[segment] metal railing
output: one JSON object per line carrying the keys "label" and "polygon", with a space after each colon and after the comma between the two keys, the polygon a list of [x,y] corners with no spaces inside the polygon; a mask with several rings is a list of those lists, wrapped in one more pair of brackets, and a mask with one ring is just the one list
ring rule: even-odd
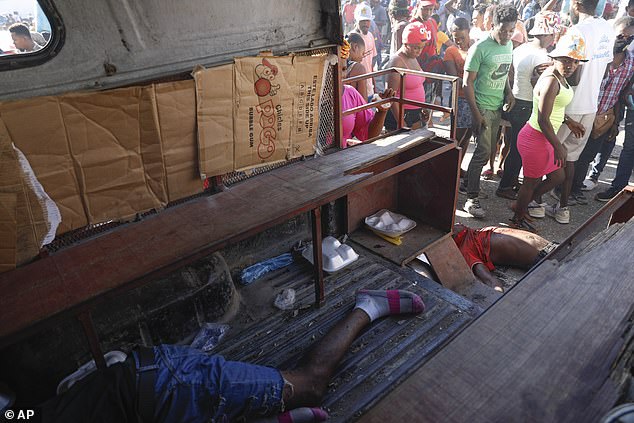
{"label": "metal railing", "polygon": [[[391,68],[383,70],[377,71],[349,78],[343,79],[344,84],[368,79],[368,78],[398,73],[400,77],[399,86],[399,95],[396,97],[392,97],[371,102],[342,112],[342,116],[348,115],[386,103],[391,102],[396,102],[400,104],[397,122],[397,129],[388,133],[388,135],[399,131],[402,127],[401,123],[404,115],[404,105],[410,105],[432,110],[445,112],[450,114],[450,138],[455,141],[456,139],[456,115],[458,100],[457,93],[459,77],[400,68]],[[408,75],[416,75],[431,79],[450,82],[452,86],[451,103],[450,107],[412,100],[404,97],[405,87],[405,80]]]}

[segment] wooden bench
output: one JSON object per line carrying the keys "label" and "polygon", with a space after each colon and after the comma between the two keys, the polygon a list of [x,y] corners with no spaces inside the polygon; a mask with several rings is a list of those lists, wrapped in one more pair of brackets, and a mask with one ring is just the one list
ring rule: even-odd
{"label": "wooden bench", "polygon": [[[230,244],[245,239],[302,213],[311,212],[312,218],[314,251],[316,303],[320,304],[324,299],[321,246],[321,206],[330,202],[386,180],[396,181],[400,174],[423,175],[428,164],[444,168],[451,179],[442,185],[453,187],[448,192],[438,191],[434,201],[448,203],[443,212],[447,216],[431,218],[431,214],[415,213],[421,224],[433,231],[428,244],[451,233],[457,190],[459,152],[453,142],[437,138],[433,132],[423,129],[392,136],[322,157],[296,163],[253,178],[212,196],[199,198],[187,203],[167,209],[140,222],[124,225],[100,236],[80,243],[0,276],[0,347],[6,346],[35,333],[46,325],[69,316],[77,316],[81,322],[97,364],[105,367],[97,333],[92,322],[90,311],[98,304],[111,299],[123,292],[150,282],[181,267],[192,263]],[[436,180],[427,175],[426,184],[432,188]],[[383,204],[379,194],[374,194],[375,204]]]}

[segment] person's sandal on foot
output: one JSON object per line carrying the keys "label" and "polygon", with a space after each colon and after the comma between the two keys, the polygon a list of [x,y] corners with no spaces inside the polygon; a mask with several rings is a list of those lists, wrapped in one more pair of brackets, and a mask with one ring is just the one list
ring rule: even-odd
{"label": "person's sandal on foot", "polygon": [[529,232],[536,233],[538,232],[536,227],[530,223],[529,223],[527,219],[524,218],[520,219],[511,218],[510,221],[511,222],[509,226],[515,229],[517,229],[524,230]]}

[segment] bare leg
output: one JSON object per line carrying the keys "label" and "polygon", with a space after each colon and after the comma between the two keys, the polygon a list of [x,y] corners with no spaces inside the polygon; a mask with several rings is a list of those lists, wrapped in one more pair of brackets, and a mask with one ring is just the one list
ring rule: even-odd
{"label": "bare leg", "polygon": [[355,309],[326,334],[323,339],[316,343],[303,358],[299,368],[289,371],[283,371],[281,375],[295,387],[291,397],[284,399],[286,406],[290,409],[302,406],[309,406],[318,405],[326,391],[330,379],[334,373],[338,364],[356,337],[371,322],[369,317],[363,310]]}
{"label": "bare leg", "polygon": [[565,169],[565,180],[561,186],[560,205],[562,207],[566,207],[568,204],[568,198],[570,194],[573,180],[574,176],[574,168],[575,162],[571,162],[567,161]]}
{"label": "bare leg", "polygon": [[565,172],[563,168],[560,168],[547,175],[545,180],[541,181],[541,183],[536,186],[534,191],[533,198],[537,203],[542,203],[542,196],[546,193],[562,183],[565,179]]}
{"label": "bare leg", "polygon": [[339,363],[358,334],[372,321],[384,316],[407,313],[421,313],[424,309],[424,304],[419,296],[410,292],[397,290],[378,291],[362,290],[357,293],[355,309],[327,333],[323,339],[313,345],[301,361],[298,368],[290,371],[283,371],[282,375],[293,387],[292,391],[285,389],[283,396],[284,401],[288,408],[295,408],[301,406],[311,406],[319,404],[326,391],[329,382]]}
{"label": "bare leg", "polygon": [[540,184],[540,179],[536,178],[532,178],[524,177],[524,182],[521,187],[519,191],[518,196],[514,208],[514,212],[513,221],[518,222],[526,218],[527,212],[527,207],[534,195],[534,191],[536,187]]}

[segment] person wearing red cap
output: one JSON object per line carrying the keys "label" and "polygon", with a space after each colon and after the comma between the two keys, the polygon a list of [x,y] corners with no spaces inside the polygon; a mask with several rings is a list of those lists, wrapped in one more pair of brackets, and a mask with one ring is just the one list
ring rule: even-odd
{"label": "person wearing red cap", "polygon": [[[412,22],[405,27],[402,34],[402,44],[397,53],[391,56],[387,64],[386,68],[401,68],[420,71],[422,70],[417,60],[425,46],[431,43],[431,36],[429,32],[423,24],[419,22]],[[425,89],[423,85],[425,78],[422,76],[409,74],[405,76],[405,89],[404,98],[416,101],[425,102]],[[404,118],[400,125],[415,128],[422,126],[426,121],[422,115],[422,108],[416,106],[404,105]],[[398,125],[396,120],[399,115],[400,104],[393,102],[391,111],[388,114],[385,124],[386,129],[391,130],[397,129]],[[388,75],[387,87],[395,90],[396,96],[400,96],[400,77],[398,73],[393,72]]]}

